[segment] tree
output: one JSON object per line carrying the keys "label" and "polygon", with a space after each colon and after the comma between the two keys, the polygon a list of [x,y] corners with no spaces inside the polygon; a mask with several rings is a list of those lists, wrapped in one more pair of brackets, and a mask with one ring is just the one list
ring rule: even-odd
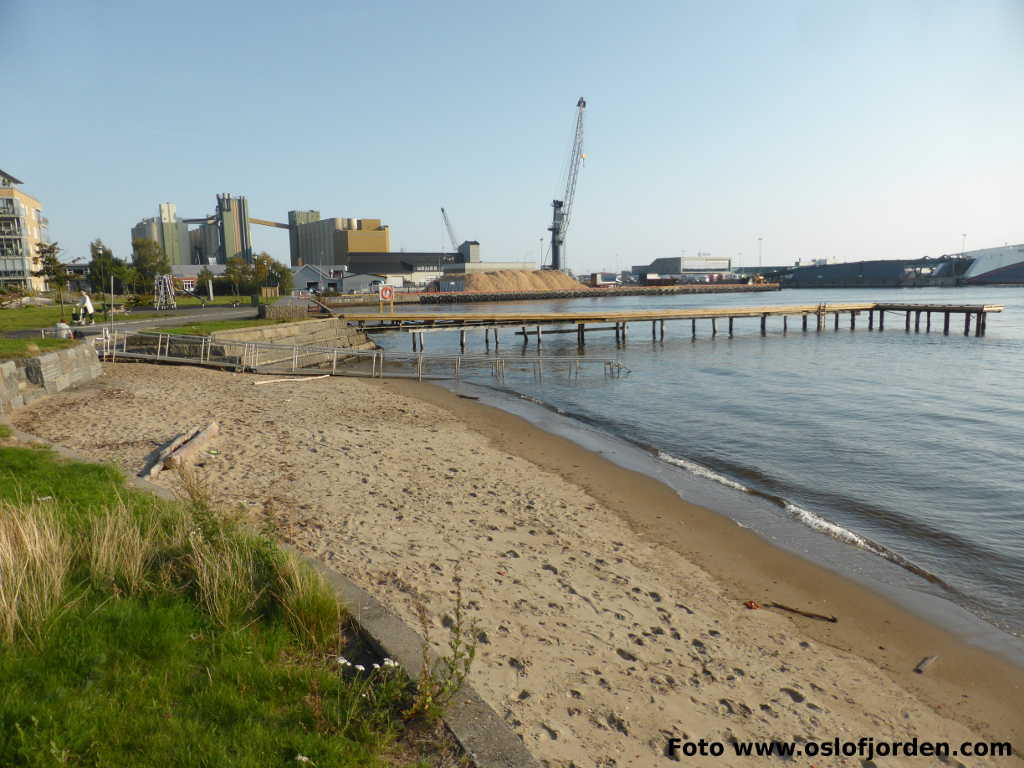
{"label": "tree", "polygon": [[215,276],[205,265],[202,270],[198,273],[195,288],[195,293],[198,295],[202,295],[210,289],[206,285],[212,284],[215,279]]}
{"label": "tree", "polygon": [[171,269],[169,261],[161,246],[156,241],[145,239],[133,239],[132,244],[133,249],[132,262],[139,275],[142,282],[150,284],[154,282],[157,275],[170,273]]}
{"label": "tree", "polygon": [[286,266],[275,260],[266,252],[262,252],[256,256],[253,264],[254,292],[257,292],[260,286],[278,286],[280,294],[291,294],[293,283],[291,270]]}
{"label": "tree", "polygon": [[115,276],[121,283],[124,290],[128,290],[132,293],[136,293],[136,288],[138,284],[142,282],[142,278],[137,269],[133,266],[120,261]]}
{"label": "tree", "polygon": [[68,274],[65,266],[58,258],[61,249],[57,243],[46,243],[40,242],[36,244],[37,254],[34,260],[40,269],[32,273],[37,277],[45,277],[48,286],[56,286],[60,308],[60,321],[64,322],[64,314],[63,291],[68,282]]}
{"label": "tree", "polygon": [[253,275],[252,266],[248,264],[240,257],[236,256],[228,259],[226,265],[224,276],[232,286],[235,296],[240,295],[240,291],[243,287],[247,288],[253,283]]}
{"label": "tree", "polygon": [[112,250],[103,243],[101,239],[98,238],[90,244],[91,260],[89,266],[89,279],[94,291],[100,292],[110,290],[111,278],[118,279],[125,263],[113,256]]}

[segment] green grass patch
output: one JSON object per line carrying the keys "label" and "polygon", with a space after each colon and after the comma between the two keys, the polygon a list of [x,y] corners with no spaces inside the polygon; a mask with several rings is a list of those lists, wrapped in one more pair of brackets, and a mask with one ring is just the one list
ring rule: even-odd
{"label": "green grass patch", "polygon": [[37,338],[24,338],[12,339],[0,337],[0,360],[29,358],[40,354],[70,347],[79,342],[71,339]]}
{"label": "green grass patch", "polygon": [[[306,756],[314,765],[344,767],[390,765],[396,752],[415,760],[423,753],[402,746],[413,693],[409,680],[393,666],[374,668],[363,643],[351,632],[333,593],[315,572],[230,518],[212,511],[203,501],[199,482],[182,477],[191,499],[173,503],[125,487],[114,467],[64,461],[44,447],[0,446],[0,766],[293,766]],[[339,654],[363,661],[366,671],[337,662]]]}
{"label": "green grass patch", "polygon": [[206,336],[216,331],[229,330],[275,324],[286,321],[271,319],[239,319],[237,320],[225,320],[196,323],[168,328],[164,327],[152,329],[163,333]]}
{"label": "green grass patch", "polygon": [[0,423],[0,439],[5,439],[10,438],[13,434],[12,430],[8,425]]}

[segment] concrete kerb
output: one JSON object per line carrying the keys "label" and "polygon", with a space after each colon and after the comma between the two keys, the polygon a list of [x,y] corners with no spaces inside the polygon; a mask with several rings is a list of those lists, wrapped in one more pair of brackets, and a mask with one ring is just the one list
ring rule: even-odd
{"label": "concrete kerb", "polygon": [[[343,575],[284,542],[278,542],[282,547],[315,569],[333,588],[364,635],[380,653],[394,659],[415,680],[422,674],[424,639],[370,594]],[[541,768],[541,764],[530,754],[521,740],[467,682],[447,706],[443,720],[451,733],[477,768]],[[15,438],[23,443],[45,445],[64,458],[85,463],[97,463],[92,459],[65,447],[14,428],[7,419],[0,417],[0,424],[8,424]],[[123,471],[127,485],[167,500],[178,500],[173,491]],[[439,657],[428,647],[428,659],[433,663]]]}

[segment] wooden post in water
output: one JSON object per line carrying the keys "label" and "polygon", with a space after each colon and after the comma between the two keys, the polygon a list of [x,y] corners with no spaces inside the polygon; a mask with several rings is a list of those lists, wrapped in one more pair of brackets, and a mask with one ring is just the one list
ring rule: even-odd
{"label": "wooden post in water", "polygon": [[577,334],[578,346],[581,347],[585,346],[585,323],[577,323]]}
{"label": "wooden post in water", "polygon": [[915,333],[920,331],[921,310],[917,310],[915,313],[915,322],[914,327]]}
{"label": "wooden post in water", "polygon": [[[465,353],[466,345],[466,331],[461,329],[460,334],[460,350]],[[487,337],[487,331],[485,328],[485,340]]]}
{"label": "wooden post in water", "polygon": [[652,340],[656,340],[657,338],[657,321],[652,320]]}
{"label": "wooden post in water", "polygon": [[869,324],[868,329],[873,331],[874,325],[874,309],[869,310]]}
{"label": "wooden post in water", "polygon": [[691,329],[692,339],[696,339],[696,318],[692,318],[694,319],[691,319]]}
{"label": "wooden post in water", "polygon": [[660,340],[664,341],[665,326],[665,322],[662,318],[662,320],[660,320]]}
{"label": "wooden post in water", "polygon": [[788,316],[784,315],[783,316],[783,332],[785,335],[788,331]]}
{"label": "wooden post in water", "polygon": [[627,322],[623,321],[622,326],[622,338],[624,344],[626,342],[627,334]]}
{"label": "wooden post in water", "polygon": [[834,319],[834,330],[837,331],[839,330],[839,313],[838,310],[835,314]]}
{"label": "wooden post in water", "polygon": [[732,337],[733,335],[733,325],[734,319],[733,317],[729,317],[729,336]]}
{"label": "wooden post in water", "polygon": [[854,310],[850,310],[850,331],[855,330],[855,320],[857,312]]}
{"label": "wooden post in water", "polygon": [[417,335],[419,335],[419,350],[421,353],[424,349],[424,334],[425,333],[421,332]]}
{"label": "wooden post in water", "polygon": [[911,313],[908,309],[905,313],[905,331],[908,332],[910,331],[910,325]]}
{"label": "wooden post in water", "polygon": [[717,334],[717,318],[712,318],[712,337],[715,337]]}
{"label": "wooden post in water", "polygon": [[927,311],[929,312],[926,312],[926,332],[930,332],[931,326],[931,311]]}
{"label": "wooden post in water", "polygon": [[969,312],[965,312],[964,336],[970,335],[970,329],[971,315]]}
{"label": "wooden post in water", "polygon": [[497,352],[499,345],[499,332],[497,327],[495,327],[491,330],[493,330],[495,349]]}
{"label": "wooden post in water", "polygon": [[944,314],[944,335],[949,335],[950,327],[950,312],[946,311]]}
{"label": "wooden post in water", "polygon": [[521,328],[523,337],[523,341],[524,347],[528,345],[528,338],[527,329],[524,324]]}
{"label": "wooden post in water", "polygon": [[766,335],[766,324],[767,314],[762,312],[761,319],[761,334],[762,336]]}
{"label": "wooden post in water", "polygon": [[879,330],[884,332],[884,310],[879,309]]}
{"label": "wooden post in water", "polygon": [[987,331],[987,313],[983,312],[979,312],[979,318],[980,332],[978,335],[984,336]]}
{"label": "wooden post in water", "polygon": [[417,335],[416,333],[412,333],[410,334],[412,341],[412,351],[415,352],[417,351]]}
{"label": "wooden post in water", "polygon": [[536,328],[537,336],[537,343],[538,349],[542,343],[541,326],[537,324]]}
{"label": "wooden post in water", "polygon": [[802,329],[805,333],[807,331],[808,319],[807,314],[803,312],[802,319]]}

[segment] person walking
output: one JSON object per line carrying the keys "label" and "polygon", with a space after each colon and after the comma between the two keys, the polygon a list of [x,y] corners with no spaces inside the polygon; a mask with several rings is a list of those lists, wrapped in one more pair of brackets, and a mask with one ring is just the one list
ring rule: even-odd
{"label": "person walking", "polygon": [[85,324],[87,320],[89,325],[95,324],[94,315],[94,307],[88,294],[82,290],[79,304],[82,308],[83,313],[82,318],[82,323]]}

